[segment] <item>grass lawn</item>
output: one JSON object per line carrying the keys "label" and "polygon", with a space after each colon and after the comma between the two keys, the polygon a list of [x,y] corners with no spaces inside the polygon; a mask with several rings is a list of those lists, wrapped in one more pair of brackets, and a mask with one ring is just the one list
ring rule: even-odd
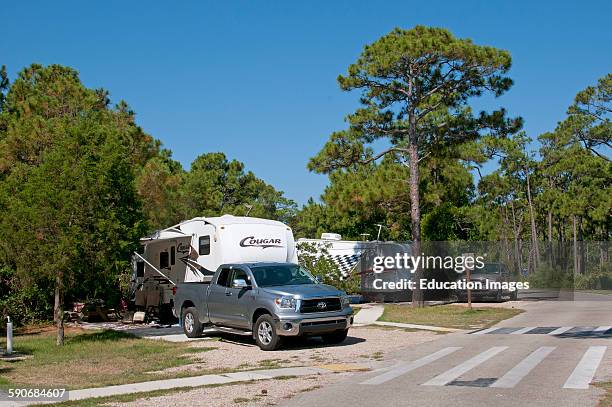
{"label": "grass lawn", "polygon": [[398,305],[391,304],[385,305],[385,309],[380,321],[406,323],[463,329],[474,329],[490,327],[500,321],[507,319],[523,312],[522,310],[506,308],[480,307],[471,310],[465,307],[452,305],[443,305],[420,308],[412,308],[410,304],[404,305]]}
{"label": "grass lawn", "polygon": [[[15,387],[62,387],[73,389],[113,385],[181,376],[177,374],[152,373],[168,368],[193,363],[190,354],[210,350],[210,348],[191,348],[188,343],[173,343],[139,338],[131,334],[109,330],[99,331],[87,331],[67,329],[64,347],[55,346],[55,330],[44,330],[40,333],[19,335],[14,338],[14,350],[27,356],[24,360],[0,361],[0,388]],[[205,370],[196,374],[206,374]]]}
{"label": "grass lawn", "polygon": [[605,295],[612,295],[612,290],[576,290],[575,292],[583,293],[587,293]]}

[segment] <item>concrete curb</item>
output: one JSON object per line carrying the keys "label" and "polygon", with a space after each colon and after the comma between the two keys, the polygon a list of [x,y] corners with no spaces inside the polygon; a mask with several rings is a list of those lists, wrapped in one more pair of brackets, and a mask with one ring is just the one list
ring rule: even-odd
{"label": "concrete curb", "polygon": [[69,400],[80,400],[90,398],[104,397],[161,390],[166,390],[184,387],[197,387],[209,385],[223,384],[255,380],[271,379],[282,376],[302,376],[320,374],[332,373],[332,371],[313,367],[298,367],[294,368],[286,368],[229,373],[225,374],[215,374],[164,380],[159,380],[105,387],[75,390],[69,392]]}
{"label": "concrete curb", "polygon": [[431,326],[426,325],[412,324],[391,322],[377,321],[373,323],[374,325],[387,326],[402,328],[415,329],[432,331],[441,332],[459,332],[464,331],[461,329],[451,328]]}

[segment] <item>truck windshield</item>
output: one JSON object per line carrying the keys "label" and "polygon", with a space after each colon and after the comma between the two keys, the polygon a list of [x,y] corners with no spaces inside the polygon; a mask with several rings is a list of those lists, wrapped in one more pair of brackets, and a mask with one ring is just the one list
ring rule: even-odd
{"label": "truck windshield", "polygon": [[258,286],[263,287],[291,285],[312,284],[316,284],[316,281],[312,275],[305,269],[297,265],[274,265],[272,266],[261,266],[251,267],[254,278]]}

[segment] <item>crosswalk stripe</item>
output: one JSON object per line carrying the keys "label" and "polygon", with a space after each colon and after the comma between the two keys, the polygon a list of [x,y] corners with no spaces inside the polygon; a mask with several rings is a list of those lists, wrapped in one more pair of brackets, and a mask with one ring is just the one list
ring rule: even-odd
{"label": "crosswalk stripe", "polygon": [[576,389],[588,389],[590,383],[606,351],[607,347],[605,346],[590,346],[587,350],[565,383],[563,388]]}
{"label": "crosswalk stripe", "polygon": [[533,352],[499,379],[490,385],[490,387],[503,388],[512,388],[521,381],[523,377],[530,373],[532,369],[536,367],[539,363],[555,349],[555,347],[549,347],[545,346],[539,348]]}
{"label": "crosswalk stripe", "polygon": [[522,334],[523,334],[532,330],[538,327],[524,327],[526,328],[522,328],[510,333],[511,335]]}
{"label": "crosswalk stripe", "polygon": [[462,348],[460,347],[448,347],[426,356],[404,365],[395,368],[383,374],[376,376],[361,383],[361,384],[376,385],[381,384],[418,368],[426,365],[450,354]]}
{"label": "crosswalk stripe", "polygon": [[592,332],[604,332],[610,329],[612,329],[612,326],[599,326]]}
{"label": "crosswalk stripe", "polygon": [[487,334],[488,333],[498,329],[499,328],[487,328],[489,329],[485,329],[472,333],[475,335]]}
{"label": "crosswalk stripe", "polygon": [[475,356],[451,369],[435,377],[423,384],[423,385],[436,386],[443,386],[456,379],[467,372],[501,352],[509,348],[507,346],[496,346],[498,347],[493,347]]}
{"label": "crosswalk stripe", "polygon": [[558,335],[570,330],[570,329],[574,328],[570,326],[571,327],[562,327],[558,328],[555,330],[547,334],[550,335]]}

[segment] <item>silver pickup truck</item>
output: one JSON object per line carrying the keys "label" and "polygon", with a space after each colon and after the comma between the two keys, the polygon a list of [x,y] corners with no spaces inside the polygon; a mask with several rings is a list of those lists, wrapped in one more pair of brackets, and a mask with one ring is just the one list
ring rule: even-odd
{"label": "silver pickup truck", "polygon": [[349,300],[345,293],[329,285],[320,284],[305,268],[292,263],[252,263],[248,264],[228,264],[220,266],[209,283],[182,283],[177,285],[174,295],[175,312],[180,318],[184,332],[189,337],[199,337],[205,327],[213,327],[222,331],[252,335],[261,350],[273,350],[279,348],[284,337],[293,336],[320,336],[328,343],[339,343],[345,340],[349,329],[353,321],[353,311],[349,304]]}

